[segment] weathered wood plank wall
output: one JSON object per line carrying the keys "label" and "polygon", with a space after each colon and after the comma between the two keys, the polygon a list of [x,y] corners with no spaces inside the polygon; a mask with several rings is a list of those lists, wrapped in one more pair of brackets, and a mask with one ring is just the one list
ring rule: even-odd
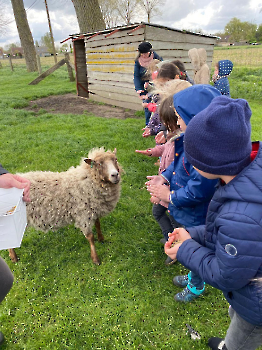
{"label": "weathered wood plank wall", "polygon": [[109,33],[105,31],[93,36],[85,37],[86,58],[89,90],[91,93],[90,98],[98,101],[136,110],[142,110],[142,105],[135,91],[133,81],[134,62],[137,55],[137,48],[140,42],[144,41],[149,41],[152,45],[154,50],[165,60],[170,60],[179,59],[184,63],[189,74],[193,77],[193,68],[188,57],[188,50],[195,47],[198,48],[206,48],[208,64],[211,68],[215,38],[204,36],[191,34],[145,24],[144,26],[134,31],[129,27]]}

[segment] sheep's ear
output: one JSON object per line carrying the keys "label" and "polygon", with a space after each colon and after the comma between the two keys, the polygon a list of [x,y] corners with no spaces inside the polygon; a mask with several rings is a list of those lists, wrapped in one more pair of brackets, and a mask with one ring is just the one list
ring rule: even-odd
{"label": "sheep's ear", "polygon": [[116,156],[117,149],[115,148],[113,152]]}
{"label": "sheep's ear", "polygon": [[95,161],[89,158],[85,158],[84,161],[92,167],[95,163]]}

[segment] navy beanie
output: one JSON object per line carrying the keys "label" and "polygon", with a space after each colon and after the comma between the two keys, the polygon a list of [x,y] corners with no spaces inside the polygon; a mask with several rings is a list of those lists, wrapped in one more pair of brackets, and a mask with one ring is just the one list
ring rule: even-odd
{"label": "navy beanie", "polygon": [[184,148],[186,157],[191,164],[198,169],[204,172],[217,175],[236,175],[242,171],[251,161],[250,157],[252,148],[251,139],[251,128],[250,119],[252,114],[247,101],[243,99],[234,99],[224,96],[220,96],[213,99],[208,107],[196,115],[186,128],[184,140]]}
{"label": "navy beanie", "polygon": [[141,53],[146,53],[151,51],[152,47],[152,45],[148,42],[144,42],[140,43],[138,47],[138,51]]}
{"label": "navy beanie", "polygon": [[178,114],[182,118],[186,125],[188,125],[189,121],[198,113],[207,107],[215,97],[222,95],[216,88],[210,85],[200,84],[196,84],[175,94],[174,94],[173,98],[174,106]]}

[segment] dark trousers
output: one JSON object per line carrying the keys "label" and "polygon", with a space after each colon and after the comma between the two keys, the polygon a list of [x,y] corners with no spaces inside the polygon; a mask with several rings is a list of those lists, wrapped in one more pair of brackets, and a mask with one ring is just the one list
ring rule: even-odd
{"label": "dark trousers", "polygon": [[177,222],[172,216],[167,214],[167,208],[163,206],[160,204],[154,204],[153,206],[152,213],[155,219],[158,223],[162,231],[162,233],[165,239],[168,240],[168,233],[173,231],[173,229],[177,227],[181,227],[182,225]]}
{"label": "dark trousers", "polygon": [[8,293],[12,286],[14,278],[12,273],[5,261],[0,257],[0,302],[2,302],[2,301]]}

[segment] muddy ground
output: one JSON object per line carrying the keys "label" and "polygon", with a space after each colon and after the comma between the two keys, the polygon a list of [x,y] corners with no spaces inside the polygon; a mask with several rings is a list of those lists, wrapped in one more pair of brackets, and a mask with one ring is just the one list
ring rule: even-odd
{"label": "muddy ground", "polygon": [[97,116],[108,118],[116,118],[120,119],[133,118],[139,118],[135,115],[135,111],[109,105],[104,104],[100,104],[96,102],[92,102],[91,100],[79,97],[72,93],[64,95],[60,95],[50,96],[32,101],[31,100],[29,106],[25,109],[30,110],[37,112],[41,109],[54,114],[87,114],[91,113]]}

